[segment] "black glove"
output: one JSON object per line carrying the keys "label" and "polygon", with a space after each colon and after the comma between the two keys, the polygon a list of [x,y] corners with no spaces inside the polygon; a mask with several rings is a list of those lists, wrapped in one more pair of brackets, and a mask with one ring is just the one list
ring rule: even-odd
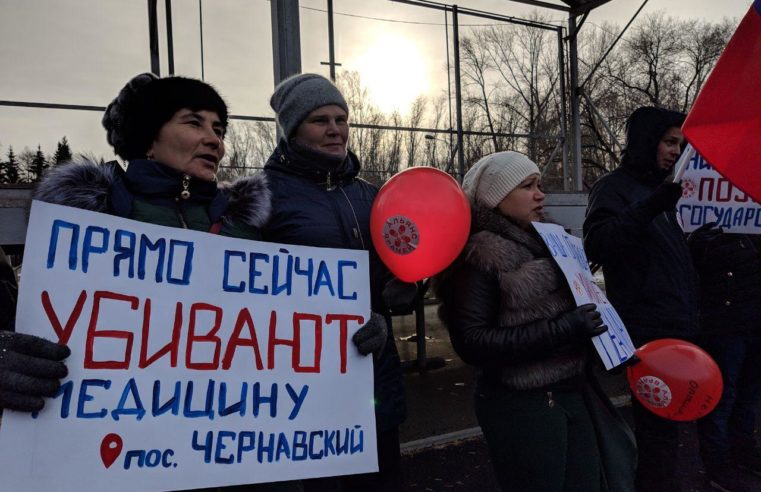
{"label": "black glove", "polygon": [[589,302],[563,314],[554,320],[556,330],[565,335],[570,339],[581,339],[590,338],[601,334],[607,331],[608,327],[603,324],[601,315],[597,310],[595,304]]}
{"label": "black glove", "polygon": [[714,239],[723,233],[722,227],[718,227],[717,222],[711,222],[704,224],[687,236],[687,243],[691,246],[699,244],[704,244]]}
{"label": "black glove", "polygon": [[382,296],[386,307],[393,313],[408,313],[412,310],[414,302],[417,300],[418,290],[417,284],[404,282],[397,278],[393,278],[383,287]]}
{"label": "black glove", "polygon": [[361,355],[367,355],[372,353],[378,357],[385,346],[388,334],[388,330],[385,319],[382,315],[373,312],[368,322],[364,325],[353,335],[352,340]]}
{"label": "black glove", "polygon": [[18,287],[16,281],[16,275],[10,263],[4,253],[0,246],[0,330],[12,330],[14,325],[15,315],[18,293]]}
{"label": "black glove", "polygon": [[69,373],[63,361],[70,355],[70,349],[64,345],[60,345],[36,336],[8,331],[0,331],[0,408],[31,412],[41,410],[44,405],[43,397],[53,396],[61,386],[59,380]]}
{"label": "black glove", "polygon": [[670,182],[660,184],[654,191],[645,201],[643,206],[650,216],[654,216],[662,212],[674,210],[678,201],[682,196],[682,187],[681,182],[676,183]]}

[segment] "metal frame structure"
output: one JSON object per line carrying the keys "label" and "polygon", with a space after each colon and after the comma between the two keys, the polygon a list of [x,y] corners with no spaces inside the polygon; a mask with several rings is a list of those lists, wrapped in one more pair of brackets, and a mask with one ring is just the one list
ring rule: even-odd
{"label": "metal frame structure", "polygon": [[[565,85],[564,75],[562,41],[562,28],[548,24],[477,10],[459,7],[455,4],[451,5],[427,0],[390,0],[394,2],[442,11],[451,14],[452,24],[452,35],[455,81],[456,136],[457,140],[455,147],[458,158],[458,179],[461,183],[465,172],[464,149],[464,135],[476,134],[481,132],[465,132],[462,123],[462,93],[461,86],[459,44],[459,14],[553,31],[557,33],[559,42],[558,49],[558,58],[560,62],[561,107],[564,113],[566,104]],[[565,116],[561,120],[562,135],[557,136],[558,144],[552,154],[549,161],[544,167],[545,169],[555,156],[558,149],[561,145],[564,149],[562,156],[564,177],[567,173]],[[564,179],[564,188],[568,181]],[[506,136],[506,134],[498,134],[498,136]],[[537,135],[521,135],[534,137]]]}
{"label": "metal frame structure", "polygon": [[[468,135],[493,135],[488,132],[464,131],[462,123],[462,99],[460,78],[458,15],[466,15],[554,31],[558,37],[558,52],[560,79],[562,135],[514,134],[498,134],[496,136],[530,138],[558,138],[558,143],[550,158],[550,163],[562,146],[564,190],[571,191],[570,180],[577,192],[582,191],[580,112],[580,101],[584,97],[594,117],[600,119],[615,143],[615,136],[589,98],[582,91],[589,77],[581,84],[578,83],[578,66],[576,37],[589,11],[611,0],[563,0],[568,6],[560,5],[538,0],[506,0],[518,3],[565,12],[570,16],[567,37],[562,27],[425,0],[392,0],[400,3],[443,11],[446,19],[451,16],[453,33],[452,40],[455,71],[456,129],[445,129],[398,127],[381,125],[353,124],[360,128],[405,131],[418,131],[430,134],[448,134],[450,138],[450,161],[456,151],[458,158],[458,177],[462,178],[465,170],[463,136]],[[286,77],[301,71],[299,0],[271,0],[273,67],[275,84]],[[160,76],[158,0],[146,0],[149,38],[149,59],[152,72]],[[92,111],[102,112],[106,108],[98,106],[22,101],[0,100],[0,106]],[[172,0],[165,0],[166,38],[169,75],[174,74],[174,64],[172,26]],[[23,237],[26,221],[19,222],[19,216],[15,212],[0,224],[0,237]],[[8,186],[0,191],[0,212],[5,212],[21,203],[17,192],[11,192]],[[230,119],[273,122],[274,118],[231,114]],[[331,34],[329,42],[331,77],[335,76],[335,53]],[[642,5],[613,43],[617,42],[648,1],[644,0]],[[328,0],[328,24],[332,27],[332,0]],[[570,105],[566,96],[566,70],[569,74]],[[568,43],[568,68],[566,64],[564,45]],[[202,23],[202,0],[199,0],[199,19]],[[452,135],[456,135],[456,146],[451,145]],[[570,153],[572,170],[566,161]],[[570,123],[568,120],[566,110],[570,109]],[[449,39],[447,30],[447,51],[449,48]],[[572,138],[568,137],[568,122]],[[4,200],[13,194],[13,199]]]}

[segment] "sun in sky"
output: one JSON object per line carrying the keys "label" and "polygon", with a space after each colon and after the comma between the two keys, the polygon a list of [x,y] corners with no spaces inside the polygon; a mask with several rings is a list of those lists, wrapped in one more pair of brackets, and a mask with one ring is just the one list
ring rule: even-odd
{"label": "sun in sky", "polygon": [[396,110],[403,114],[407,112],[415,98],[428,91],[428,82],[426,72],[427,63],[420,50],[414,41],[396,35],[386,34],[381,34],[358,55],[354,64],[359,72],[362,84],[366,87],[373,102],[383,112],[390,113]]}

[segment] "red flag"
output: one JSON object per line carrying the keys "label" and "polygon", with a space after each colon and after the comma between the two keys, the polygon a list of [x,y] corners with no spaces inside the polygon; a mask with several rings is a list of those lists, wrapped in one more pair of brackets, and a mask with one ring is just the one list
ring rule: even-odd
{"label": "red flag", "polygon": [[753,197],[756,201],[761,202],[761,106],[761,0],[755,1],[733,35],[698,96],[682,128],[686,138],[710,164],[736,186]]}

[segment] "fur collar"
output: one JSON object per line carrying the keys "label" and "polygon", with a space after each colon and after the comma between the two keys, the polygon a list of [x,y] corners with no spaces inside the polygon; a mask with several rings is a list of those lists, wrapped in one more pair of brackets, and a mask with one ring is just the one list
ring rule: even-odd
{"label": "fur collar", "polygon": [[33,198],[45,202],[104,213],[108,213],[110,190],[116,180],[116,167],[109,165],[101,165],[86,159],[77,159],[68,163],[52,167],[36,187]]}
{"label": "fur collar", "polygon": [[522,245],[529,249],[533,254],[538,255],[544,254],[545,250],[544,243],[533,229],[526,230],[519,226],[514,222],[492,209],[487,208],[480,205],[473,205],[473,232],[484,231],[488,231]]}
{"label": "fur collar", "polygon": [[[510,220],[495,211],[476,205],[473,209],[473,233],[463,251],[464,260],[484,271],[492,271],[507,272],[515,270],[530,261],[538,257],[549,257],[546,247],[535,231],[523,229]],[[554,270],[545,273],[553,274]]]}
{"label": "fur collar", "polygon": [[535,231],[523,229],[508,219],[494,211],[476,206],[474,210],[474,229],[481,230],[471,236],[463,252],[463,261],[481,271],[491,272],[495,275],[500,287],[501,303],[500,322],[507,326],[514,326],[544,318],[552,318],[573,307],[573,299],[561,271],[547,250],[544,243]]}
{"label": "fur collar", "polygon": [[232,183],[220,183],[220,190],[228,197],[228,206],[225,216],[234,221],[240,221],[250,226],[261,228],[268,222],[271,213],[272,203],[272,194],[267,184],[267,178],[263,172],[253,176],[241,178]]}
{"label": "fur collar", "polygon": [[[104,213],[110,213],[110,200],[112,193],[124,188],[114,186],[124,173],[114,161],[102,165],[86,159],[79,159],[52,168],[38,185],[33,198],[41,201]],[[236,221],[240,221],[250,226],[261,228],[268,221],[271,211],[271,193],[268,188],[265,175],[261,174],[239,179],[232,183],[219,183],[219,189],[229,202],[223,217]]]}

